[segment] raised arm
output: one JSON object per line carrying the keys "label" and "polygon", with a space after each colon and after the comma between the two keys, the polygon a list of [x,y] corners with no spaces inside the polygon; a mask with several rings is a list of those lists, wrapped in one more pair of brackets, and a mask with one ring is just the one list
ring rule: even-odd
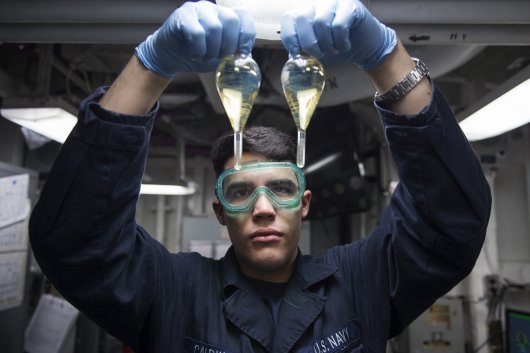
{"label": "raised arm", "polygon": [[[349,63],[360,67],[368,73],[378,91],[384,93],[405,77],[414,68],[414,62],[398,39],[394,30],[384,25],[371,15],[361,2],[357,0],[331,0],[318,3],[306,9],[288,12],[282,17],[281,38],[290,55],[294,56],[300,52],[305,52],[318,58],[325,64],[329,65]],[[430,101],[432,94],[428,79],[424,79],[390,108],[397,113],[412,114],[420,112]]]}
{"label": "raised arm", "polygon": [[214,71],[221,58],[238,51],[244,54],[250,54],[255,41],[255,29],[253,19],[245,10],[233,10],[219,6],[207,1],[202,1],[197,3],[186,3],[171,15],[157,31],[151,35],[136,48],[136,54],[129,62],[123,71],[102,99],[100,103],[103,108],[123,114],[142,115],[147,113],[152,107],[174,76],[180,72],[207,72]]}
{"label": "raised arm", "polygon": [[[470,272],[480,251],[485,235],[491,204],[489,188],[480,164],[443,96],[427,78],[423,76],[410,90],[393,101],[376,105],[382,121],[388,145],[397,169],[400,182],[374,234],[356,243],[332,249],[327,253],[327,260],[337,264],[350,283],[354,298],[379,298],[371,300],[360,300],[355,314],[363,325],[363,331],[375,336],[395,335],[431,304]],[[326,64],[347,63],[358,65],[368,73],[378,92],[385,93],[401,81],[414,69],[415,63],[397,38],[396,33],[373,17],[359,0],[331,0],[318,3],[306,10],[287,13],[282,23],[282,40],[292,56],[300,51],[316,56]],[[376,351],[381,349],[368,346],[367,350]]]}
{"label": "raised arm", "polygon": [[143,350],[152,338],[149,330],[156,330],[161,323],[156,317],[164,308],[152,309],[153,296],[170,296],[171,302],[183,303],[185,274],[181,259],[171,267],[167,263],[178,261],[135,223],[135,211],[147,154],[149,139],[157,109],[156,101],[174,75],[183,71],[212,71],[222,57],[237,50],[250,51],[255,37],[252,22],[246,14],[219,7],[209,2],[189,3],[178,8],[159,30],[138,46],[135,55],[109,89],[100,88],[81,104],[77,124],[62,148],[52,168],[30,220],[30,237],[35,256],[44,272],[60,292],[71,302],[93,320],[136,350],[142,345]]}
{"label": "raised arm", "polygon": [[123,114],[136,115],[146,115],[155,104],[171,80],[156,73],[146,68],[136,56],[133,56],[120,74],[99,102],[102,108],[111,111]]}

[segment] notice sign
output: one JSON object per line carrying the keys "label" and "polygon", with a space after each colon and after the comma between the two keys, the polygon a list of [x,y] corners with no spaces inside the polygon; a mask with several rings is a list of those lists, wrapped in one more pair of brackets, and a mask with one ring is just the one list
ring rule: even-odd
{"label": "notice sign", "polygon": [[17,175],[0,178],[0,228],[25,219],[29,212],[28,192],[29,182],[29,174],[20,174],[22,175]]}
{"label": "notice sign", "polygon": [[27,250],[26,221],[22,221],[0,228],[0,253],[4,252],[13,251]]}
{"label": "notice sign", "polygon": [[74,325],[78,315],[78,311],[69,303],[65,300],[48,294],[43,294],[40,299],[36,309],[31,319],[26,331],[24,351],[30,353],[58,353],[64,343],[68,333]]}
{"label": "notice sign", "polygon": [[27,253],[26,251],[21,251],[17,252],[0,253],[0,311],[21,305],[23,299],[25,282],[26,259]]}

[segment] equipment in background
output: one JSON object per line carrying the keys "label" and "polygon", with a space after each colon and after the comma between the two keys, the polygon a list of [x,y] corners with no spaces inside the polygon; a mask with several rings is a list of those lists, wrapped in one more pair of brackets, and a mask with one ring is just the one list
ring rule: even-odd
{"label": "equipment in background", "polygon": [[505,333],[506,353],[530,353],[530,291],[526,290],[508,290],[505,294]]}
{"label": "equipment in background", "polygon": [[[377,171],[372,170],[365,174],[365,166],[363,162],[370,159],[375,167],[379,165],[378,157],[379,149],[362,151],[358,149],[356,131],[352,114],[345,105],[337,107],[318,109],[308,131],[306,163],[304,170],[306,181],[306,188],[312,191],[311,205],[307,219],[319,219],[366,211],[372,206],[371,189],[376,187],[378,175]],[[367,178],[371,178],[372,183],[367,182]],[[365,159],[361,160],[361,153]]]}
{"label": "equipment in background", "polygon": [[464,318],[467,313],[467,309],[463,298],[454,298],[442,297],[435,302],[431,307],[410,324],[408,328],[399,336],[395,340],[398,346],[392,351],[400,353],[466,353],[466,340],[469,332],[468,323]]}
{"label": "equipment in background", "polygon": [[38,182],[38,175],[36,171],[0,161],[0,352],[23,352],[24,333],[29,317],[32,298],[32,287],[34,279],[34,273],[30,271],[30,253],[27,237],[27,220],[30,208],[36,198],[36,193]]}

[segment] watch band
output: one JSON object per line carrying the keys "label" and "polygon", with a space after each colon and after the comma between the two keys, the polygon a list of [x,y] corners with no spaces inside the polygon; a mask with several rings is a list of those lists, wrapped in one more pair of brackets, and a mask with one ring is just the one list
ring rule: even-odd
{"label": "watch band", "polygon": [[422,78],[429,74],[428,68],[426,66],[422,61],[416,58],[411,58],[415,63],[414,67],[408,75],[402,80],[383,94],[376,92],[374,98],[376,102],[384,105],[394,103],[396,102],[404,96],[414,87],[422,80]]}

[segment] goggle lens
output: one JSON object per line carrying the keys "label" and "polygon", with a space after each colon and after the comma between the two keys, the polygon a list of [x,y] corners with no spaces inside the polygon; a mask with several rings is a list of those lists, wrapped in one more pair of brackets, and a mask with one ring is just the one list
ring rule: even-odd
{"label": "goggle lens", "polygon": [[291,208],[299,205],[300,199],[305,187],[305,182],[302,171],[295,165],[291,163],[277,162],[260,162],[245,165],[239,170],[230,169],[226,171],[219,177],[216,190],[217,195],[224,208],[228,211],[233,213],[248,212],[253,205],[260,194],[265,193],[278,208]]}

